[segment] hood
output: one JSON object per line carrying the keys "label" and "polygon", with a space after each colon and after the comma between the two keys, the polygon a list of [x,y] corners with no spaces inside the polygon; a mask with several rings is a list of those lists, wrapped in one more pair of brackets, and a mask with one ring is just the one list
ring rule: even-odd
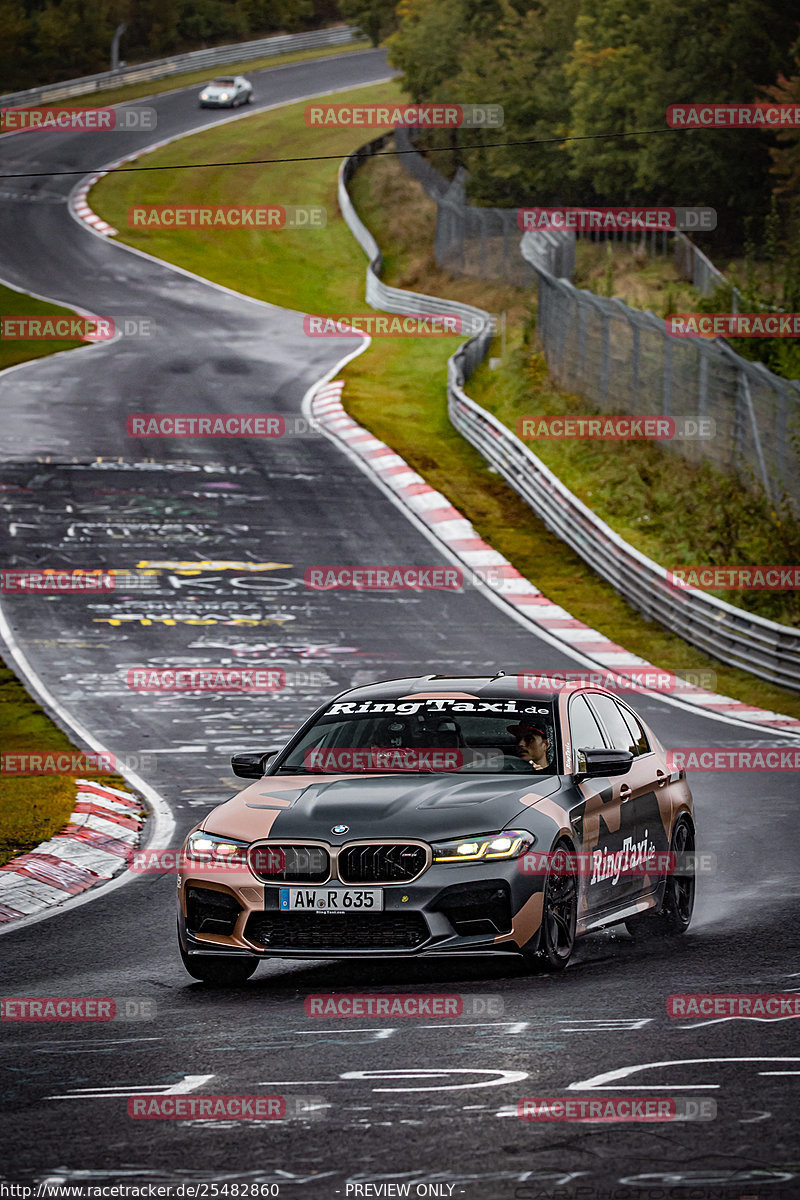
{"label": "hood", "polygon": [[[407,777],[397,774],[362,776],[269,776],[248,786],[230,800],[213,810],[202,825],[206,832],[245,841],[263,838],[310,838],[337,844],[359,838],[408,837],[432,841],[504,829],[542,799],[558,791],[563,783],[559,776],[525,777],[431,775]],[[336,836],[331,830],[336,824],[348,825],[348,833]]]}
{"label": "hood", "polygon": [[224,87],[219,85],[207,85],[201,89],[203,95],[207,95],[212,97],[217,98],[223,94],[230,95],[235,91],[235,85],[233,84]]}

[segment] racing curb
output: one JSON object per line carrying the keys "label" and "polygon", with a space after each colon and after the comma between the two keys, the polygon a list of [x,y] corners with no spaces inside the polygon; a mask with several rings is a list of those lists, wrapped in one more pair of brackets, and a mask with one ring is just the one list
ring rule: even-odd
{"label": "racing curb", "polygon": [[[483,539],[458,509],[441,493],[435,490],[395,452],[347,414],[341,400],[345,380],[322,381],[310,399],[310,412],[321,427],[359,459],[362,467],[380,481],[410,513],[427,527],[429,534],[441,541],[469,573],[490,569],[480,584],[514,608],[526,621],[573,654],[579,654],[604,671],[624,675],[629,671],[664,674],[664,670],[635,655],[577,619],[550,600]],[[688,708],[697,707],[708,714],[789,733],[800,732],[800,719],[752,706],[736,700],[686,683],[678,697],[669,697]],[[632,689],[664,695],[644,685]]]}
{"label": "racing curb", "polygon": [[144,807],[135,795],[87,779],[75,779],[78,789],[74,809],[65,828],[31,852],[20,855],[0,867],[0,925],[56,907],[69,898],[111,879],[127,866],[133,849],[138,843],[146,815]]}
{"label": "racing curb", "polygon": [[[88,203],[88,194],[91,188],[102,178],[110,172],[104,170],[94,174],[82,181],[69,198],[69,208],[77,218],[91,226],[98,233],[107,237],[118,235],[118,230],[105,221],[94,212]],[[131,156],[121,162],[133,161],[136,156]]]}

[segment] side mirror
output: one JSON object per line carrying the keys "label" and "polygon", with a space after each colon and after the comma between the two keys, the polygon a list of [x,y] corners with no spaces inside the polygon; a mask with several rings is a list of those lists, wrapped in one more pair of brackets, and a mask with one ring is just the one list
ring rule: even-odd
{"label": "side mirror", "polygon": [[231,764],[234,774],[239,777],[251,779],[261,779],[264,775],[269,760],[277,754],[279,750],[271,750],[262,754],[252,753],[243,753],[232,755]]}
{"label": "side mirror", "polygon": [[578,774],[589,778],[621,776],[627,773],[633,761],[633,754],[626,750],[589,748],[577,750]]}

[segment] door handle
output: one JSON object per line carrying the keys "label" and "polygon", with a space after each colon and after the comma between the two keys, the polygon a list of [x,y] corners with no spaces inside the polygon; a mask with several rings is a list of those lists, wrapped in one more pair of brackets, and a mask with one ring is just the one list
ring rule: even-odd
{"label": "door handle", "polygon": [[656,774],[658,782],[657,786],[662,787],[666,785],[668,781],[668,775],[660,769],[657,769]]}
{"label": "door handle", "polygon": [[631,789],[627,784],[622,784],[620,788],[620,803],[624,803],[631,799],[632,794]]}

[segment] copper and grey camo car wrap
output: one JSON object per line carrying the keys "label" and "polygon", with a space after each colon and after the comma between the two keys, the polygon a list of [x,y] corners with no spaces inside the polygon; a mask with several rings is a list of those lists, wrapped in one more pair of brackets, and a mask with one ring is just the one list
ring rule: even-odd
{"label": "copper and grey camo car wrap", "polygon": [[[575,779],[575,749],[570,743],[568,712],[570,693],[538,697],[557,706],[560,730],[559,774],[425,775],[383,774],[265,775],[213,810],[199,826],[208,834],[248,843],[321,843],[335,851],[354,841],[409,841],[431,844],[497,830],[522,828],[534,835],[536,851],[549,851],[559,841],[588,855],[600,845],[615,847],[620,824],[620,780],[611,778]],[[544,874],[524,871],[521,861],[502,865],[432,864],[412,883],[382,883],[387,913],[418,906],[425,912],[433,889],[495,876],[511,889],[510,928],[468,945],[477,951],[517,949],[535,938],[541,922]],[[646,841],[658,850],[668,849],[676,817],[683,811],[691,816],[692,800],[683,772],[669,772],[664,748],[645,725],[653,754],[647,756],[650,777],[657,767],[659,784],[644,779],[648,769],[634,762],[626,780],[636,792],[637,821],[641,818]],[[218,875],[187,866],[178,881],[180,920],[185,930],[187,888],[195,885],[232,894],[242,910],[230,935],[194,933],[194,945],[264,952],[244,935],[251,914],[265,910],[265,885],[245,867]],[[509,695],[508,683],[474,688],[451,680],[449,689],[414,687],[392,693],[398,698],[454,697],[470,699]],[[661,879],[645,877],[617,888],[630,892],[630,903],[642,910],[654,905]],[[579,932],[586,926],[592,886],[585,875],[579,875]],[[459,938],[451,944],[421,947],[415,954],[459,949]],[[353,694],[373,694],[376,690],[363,688]],[[347,833],[332,832],[343,825]],[[613,901],[613,887],[605,889]],[[604,888],[594,887],[595,898]]]}

